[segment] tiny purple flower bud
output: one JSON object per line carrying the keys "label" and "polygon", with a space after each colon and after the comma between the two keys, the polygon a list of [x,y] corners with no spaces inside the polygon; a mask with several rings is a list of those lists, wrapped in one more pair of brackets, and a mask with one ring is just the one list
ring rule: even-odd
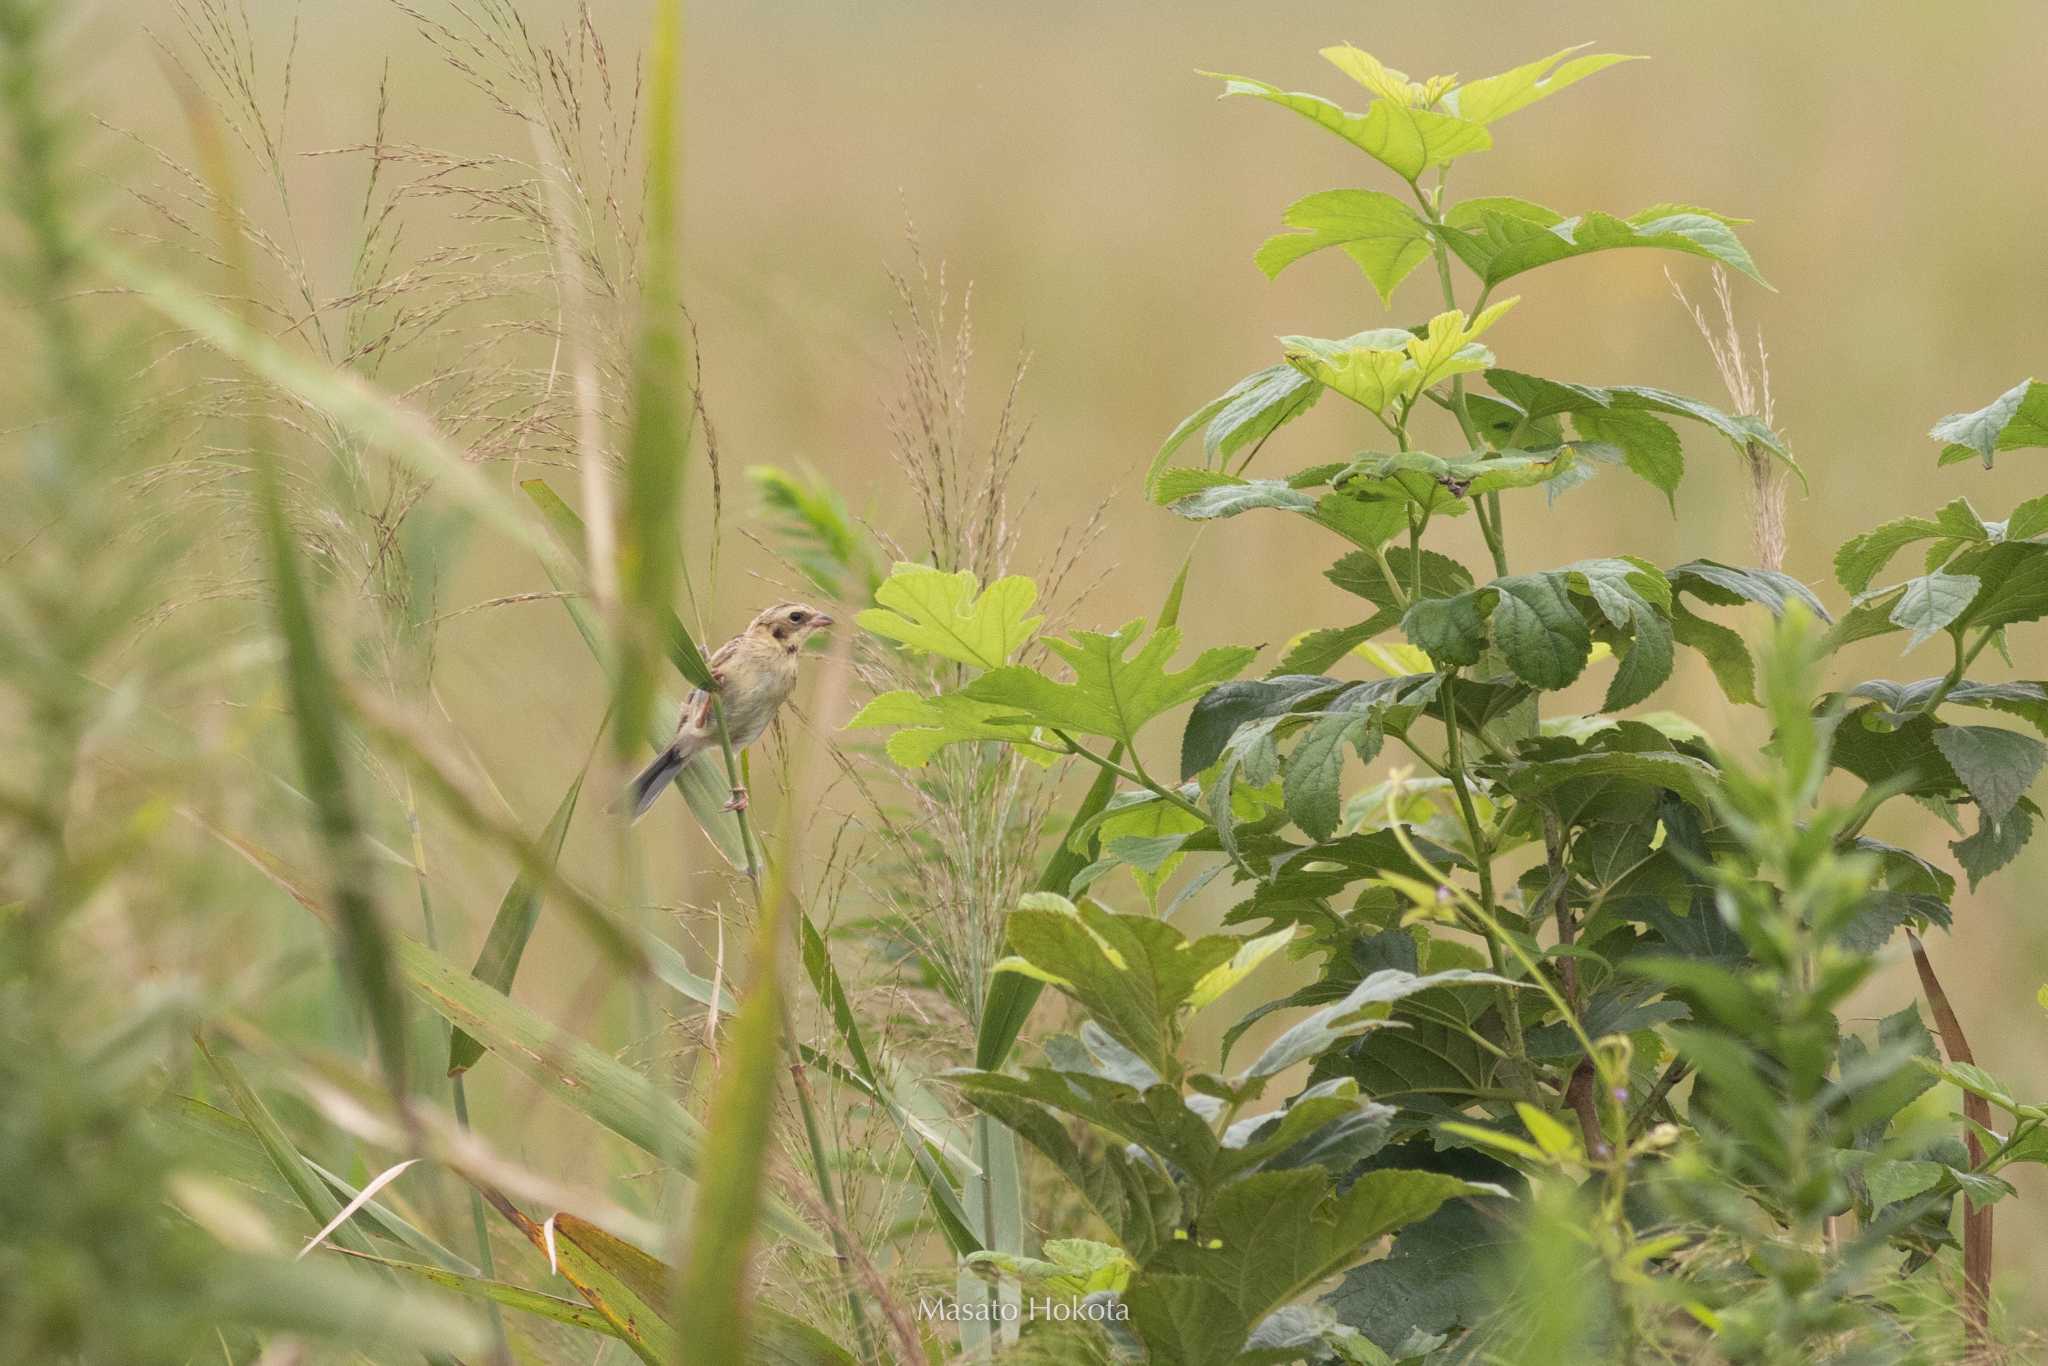
{"label": "tiny purple flower bud", "polygon": [[1611,1093],[1616,1104],[1627,1104],[1630,1094],[1626,1087],[1615,1087]]}

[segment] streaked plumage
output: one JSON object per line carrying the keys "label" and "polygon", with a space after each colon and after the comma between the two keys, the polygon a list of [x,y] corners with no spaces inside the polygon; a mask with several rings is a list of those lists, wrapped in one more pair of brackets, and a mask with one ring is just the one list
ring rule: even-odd
{"label": "streaked plumage", "polygon": [[[714,652],[707,661],[722,701],[728,735],[736,752],[752,744],[764,734],[794,689],[802,650],[810,635],[833,624],[833,618],[804,603],[782,602],[758,614],[746,629]],[[683,769],[700,754],[719,749],[719,731],[709,692],[698,688],[683,704],[674,739],[632,783],[629,789],[633,820],[639,820]],[[733,806],[743,807],[747,799],[744,790],[735,789]]]}

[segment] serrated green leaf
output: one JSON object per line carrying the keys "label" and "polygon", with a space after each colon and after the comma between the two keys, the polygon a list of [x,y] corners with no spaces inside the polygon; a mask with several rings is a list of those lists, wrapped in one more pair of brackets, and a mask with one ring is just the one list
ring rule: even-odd
{"label": "serrated green leaf", "polygon": [[1619,448],[1629,469],[1666,495],[1675,513],[1675,492],[1684,472],[1682,444],[1675,430],[1655,415],[1647,412],[1592,409],[1573,415],[1574,428],[1583,440],[1610,443]]}
{"label": "serrated green leaf", "polygon": [[2022,448],[2048,446],[2048,386],[2030,379],[2015,386],[1980,410],[1946,416],[1930,430],[1929,436],[1946,443],[1937,463],[1945,465],[1977,456],[1990,469],[1996,452]]}
{"label": "serrated green leaf", "polygon": [[1590,631],[1571,599],[1566,584],[1550,574],[1498,579],[1492,586],[1494,601],[1490,624],[1493,641],[1518,677],[1538,688],[1560,689],[1574,681],[1587,663],[1592,643]]}
{"label": "serrated green leaf", "polygon": [[1370,763],[1382,746],[1382,734],[1375,716],[1369,711],[1327,713],[1314,721],[1289,755],[1283,775],[1283,794],[1289,816],[1303,831],[1318,840],[1330,838],[1339,824],[1341,805],[1340,781],[1346,745],[1353,747],[1363,763]]}
{"label": "serrated green leaf", "polygon": [[1935,633],[1951,625],[1969,608],[1981,585],[1980,580],[1972,575],[1937,572],[1908,581],[1888,616],[1891,623],[1912,633],[1906,648],[1915,648]]}
{"label": "serrated green leaf", "polygon": [[1160,628],[1132,655],[1144,623],[1134,620],[1113,634],[1077,632],[1073,640],[1051,639],[1047,646],[1073,669],[1074,681],[1062,684],[1016,665],[994,670],[969,684],[963,693],[973,701],[992,704],[1024,722],[1077,734],[1114,739],[1128,745],[1146,722],[1242,671],[1257,652],[1249,647],[1218,647],[1203,652],[1187,669],[1169,673],[1165,667],[1179,646],[1178,628]]}
{"label": "serrated green leaf", "polygon": [[1591,54],[1580,57],[1571,56],[1585,47],[1582,43],[1492,77],[1461,83],[1444,96],[1444,107],[1463,118],[1485,125],[1549,97],[1608,67],[1642,58],[1624,54]]}
{"label": "serrated green leaf", "polygon": [[1438,230],[1450,248],[1491,289],[1528,270],[1593,252],[1637,248],[1670,250],[1714,260],[1767,286],[1731,225],[1740,221],[1688,205],[1656,205],[1624,218],[1598,212],[1568,217],[1522,200],[1472,200],[1455,207]]}
{"label": "serrated green leaf", "polygon": [[[1272,509],[1311,514],[1317,509],[1318,498],[1290,487],[1285,481],[1268,479],[1248,480],[1227,475],[1203,473],[1202,486],[1196,491],[1172,498],[1168,505],[1171,511],[1188,520],[1202,521],[1234,516],[1253,509]],[[1169,471],[1159,486],[1162,500],[1178,492],[1170,477],[1179,471]]]}
{"label": "serrated green leaf", "polygon": [[1492,138],[1483,125],[1446,114],[1408,107],[1386,99],[1376,100],[1363,115],[1351,113],[1316,95],[1286,91],[1259,80],[1210,72],[1200,73],[1224,81],[1223,96],[1253,96],[1290,110],[1333,132],[1413,184],[1430,167],[1446,165],[1462,156],[1491,148]]}
{"label": "serrated green leaf", "polygon": [[1997,727],[1971,726],[1942,726],[1936,729],[1932,739],[1989,821],[2003,822],[2041,772],[2044,760],[2048,760],[2048,746],[2030,736]]}
{"label": "serrated green leaf", "polygon": [[1031,893],[1024,898],[1008,920],[1006,938],[1019,957],[1088,1012],[1109,1034],[1163,1075],[1174,1072],[1172,1017],[1185,1006],[1208,971],[1229,961],[1241,942],[1230,936],[1207,936],[1191,942],[1172,926],[1148,915],[1116,915],[1086,903],[1080,907],[1052,893]]}
{"label": "serrated green leaf", "polygon": [[1276,277],[1287,266],[1311,254],[1332,247],[1341,248],[1359,267],[1384,302],[1390,302],[1392,291],[1430,255],[1430,234],[1411,208],[1388,194],[1363,190],[1333,190],[1310,195],[1289,205],[1282,220],[1293,231],[1272,236],[1258,250],[1254,261],[1270,277]]}
{"label": "serrated green leaf", "polygon": [[956,692],[933,696],[897,689],[874,697],[846,725],[847,729],[895,727],[884,746],[892,760],[907,768],[924,768],[940,750],[951,744],[980,741],[1001,741],[1013,744],[1020,754],[1043,767],[1058,756],[1034,742],[1035,726],[1004,719],[1014,715],[1014,708],[999,703],[981,702]]}
{"label": "serrated green leaf", "polygon": [[1028,614],[1037,597],[1037,587],[1029,578],[1014,575],[993,582],[977,596],[978,583],[971,572],[946,573],[930,566],[898,563],[875,593],[877,607],[861,611],[856,619],[862,628],[915,650],[986,670],[1001,667],[1024,645],[1045,618]]}
{"label": "serrated green leaf", "polygon": [[1147,469],[1146,494],[1158,502],[1158,483],[1174,453],[1199,429],[1204,428],[1204,453],[1206,466],[1220,469],[1240,450],[1263,441],[1277,429],[1314,406],[1324,389],[1294,366],[1282,363],[1249,375],[1184,419],[1164,442]]}

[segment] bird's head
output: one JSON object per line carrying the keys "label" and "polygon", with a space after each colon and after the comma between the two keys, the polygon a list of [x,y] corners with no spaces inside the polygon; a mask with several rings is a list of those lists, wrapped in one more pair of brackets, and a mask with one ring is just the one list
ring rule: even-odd
{"label": "bird's head", "polygon": [[750,632],[772,638],[793,653],[801,648],[810,635],[835,624],[832,617],[816,608],[800,602],[781,602],[761,612],[750,625]]}

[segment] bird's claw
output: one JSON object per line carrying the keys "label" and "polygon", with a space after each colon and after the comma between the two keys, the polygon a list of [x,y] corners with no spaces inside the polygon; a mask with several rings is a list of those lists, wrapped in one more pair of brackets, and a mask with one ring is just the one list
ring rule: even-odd
{"label": "bird's claw", "polygon": [[723,807],[723,811],[740,812],[748,809],[749,799],[747,791],[744,787],[733,787],[731,798]]}

